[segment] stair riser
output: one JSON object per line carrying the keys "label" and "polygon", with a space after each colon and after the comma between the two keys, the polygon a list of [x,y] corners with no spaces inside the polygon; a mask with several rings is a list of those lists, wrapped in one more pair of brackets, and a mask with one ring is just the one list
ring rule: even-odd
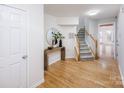
{"label": "stair riser", "polygon": [[78,33],[78,35],[85,35],[85,33]]}
{"label": "stair riser", "polygon": [[89,49],[80,49],[80,51],[89,51]]}
{"label": "stair riser", "polygon": [[78,38],[85,38],[85,36],[78,36]]}
{"label": "stair riser", "polygon": [[85,36],[83,35],[79,35],[78,38],[80,38],[84,37],[85,39]]}
{"label": "stair riser", "polygon": [[84,39],[85,41],[85,37],[77,37],[80,39]]}
{"label": "stair riser", "polygon": [[88,59],[84,58],[79,59],[82,61],[91,61],[95,59],[93,58],[86,58]]}
{"label": "stair riser", "polygon": [[85,32],[85,30],[81,30],[78,32]]}
{"label": "stair riser", "polygon": [[85,43],[85,40],[80,40],[80,44]]}
{"label": "stair riser", "polygon": [[85,33],[78,33],[78,35],[85,35]]}
{"label": "stair riser", "polygon": [[91,51],[89,50],[80,50],[80,53],[89,53],[90,52],[91,54]]}
{"label": "stair riser", "polygon": [[88,45],[80,45],[80,47],[88,47]]}
{"label": "stair riser", "polygon": [[86,32],[84,31],[79,31],[78,33],[82,32]]}
{"label": "stair riser", "polygon": [[78,34],[78,36],[85,36],[85,34]]}
{"label": "stair riser", "polygon": [[[83,55],[80,56],[89,56],[88,54],[87,54]],[[85,59],[90,59],[88,58],[87,58]],[[91,54],[90,53],[90,55],[91,55]],[[84,57],[82,57],[82,58],[83,58]],[[92,56],[92,58],[93,58],[93,57]]]}
{"label": "stair riser", "polygon": [[86,46],[82,46],[84,47],[80,46],[80,49],[84,48],[82,49],[88,49],[88,47]]}
{"label": "stair riser", "polygon": [[84,38],[80,38],[79,41],[84,41],[86,39]]}
{"label": "stair riser", "polygon": [[85,36],[78,36],[78,38],[85,38]]}
{"label": "stair riser", "polygon": [[82,53],[79,55],[84,56],[92,56],[92,54],[90,53]]}
{"label": "stair riser", "polygon": [[80,40],[79,38],[80,42],[82,41],[85,42],[85,38],[81,38]]}
{"label": "stair riser", "polygon": [[80,45],[85,44],[87,43],[85,42],[80,42]]}
{"label": "stair riser", "polygon": [[80,42],[80,43],[85,42],[85,38],[79,38]]}
{"label": "stair riser", "polygon": [[84,35],[80,35],[80,36],[77,37],[79,38],[85,38],[85,36]]}

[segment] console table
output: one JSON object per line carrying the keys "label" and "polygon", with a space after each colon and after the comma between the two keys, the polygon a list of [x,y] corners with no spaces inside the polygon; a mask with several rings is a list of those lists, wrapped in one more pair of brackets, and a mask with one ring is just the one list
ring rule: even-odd
{"label": "console table", "polygon": [[44,52],[44,70],[48,70],[48,55],[51,53],[55,53],[53,52],[60,51],[61,53],[61,60],[65,60],[65,47],[57,47],[55,48],[49,49],[45,49]]}

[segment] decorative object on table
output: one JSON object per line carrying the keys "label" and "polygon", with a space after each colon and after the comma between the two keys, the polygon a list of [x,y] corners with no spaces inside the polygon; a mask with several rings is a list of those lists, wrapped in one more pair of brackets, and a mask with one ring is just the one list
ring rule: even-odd
{"label": "decorative object on table", "polygon": [[57,47],[58,41],[59,36],[58,38],[58,32],[52,32],[52,38],[53,36],[52,43],[55,47]]}
{"label": "decorative object on table", "polygon": [[57,39],[54,39],[53,34],[53,33],[57,33],[59,31],[57,29],[52,27],[53,28],[48,29],[48,30],[46,34],[46,38],[48,46],[49,44],[48,49],[52,49],[53,47],[57,47],[58,45],[57,46],[58,42]]}
{"label": "decorative object on table", "polygon": [[55,28],[50,28],[47,33],[47,42],[49,45],[48,49],[52,49],[54,47],[59,47],[57,46],[62,47],[62,39],[65,37]]}
{"label": "decorative object on table", "polygon": [[48,50],[50,50],[54,48],[52,46],[48,46]]}
{"label": "decorative object on table", "polygon": [[62,47],[62,39],[66,38],[59,32],[58,33],[59,43],[59,47]]}

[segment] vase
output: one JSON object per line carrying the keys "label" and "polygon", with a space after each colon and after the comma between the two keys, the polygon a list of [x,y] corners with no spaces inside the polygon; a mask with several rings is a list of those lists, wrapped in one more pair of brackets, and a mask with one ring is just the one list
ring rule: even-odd
{"label": "vase", "polygon": [[60,38],[59,43],[59,47],[62,47],[62,40]]}
{"label": "vase", "polygon": [[56,38],[55,39],[55,44],[59,43],[58,42]]}

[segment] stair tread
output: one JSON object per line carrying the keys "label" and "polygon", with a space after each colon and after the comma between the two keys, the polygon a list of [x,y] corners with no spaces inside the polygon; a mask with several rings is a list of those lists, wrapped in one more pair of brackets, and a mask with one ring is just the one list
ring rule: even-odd
{"label": "stair tread", "polygon": [[78,33],[78,36],[85,36],[85,34],[83,33]]}
{"label": "stair tread", "polygon": [[78,38],[82,37],[86,37],[84,36],[78,36]]}
{"label": "stair tread", "polygon": [[82,33],[77,33],[78,35],[82,34],[85,35],[85,33],[80,32]]}
{"label": "stair tread", "polygon": [[89,47],[88,46],[80,46],[80,49],[84,49]]}
{"label": "stair tread", "polygon": [[89,46],[87,44],[79,44],[82,45],[86,45]]}
{"label": "stair tread", "polygon": [[76,36],[81,37],[86,36],[84,35],[80,34],[82,35],[78,35]]}
{"label": "stair tread", "polygon": [[80,49],[90,49],[87,47],[80,47]]}
{"label": "stair tread", "polygon": [[80,50],[80,54],[87,54],[92,52],[90,51],[83,51],[81,52]]}
{"label": "stair tread", "polygon": [[91,55],[87,56],[89,55],[85,56],[80,56],[80,58],[95,58]]}
{"label": "stair tread", "polygon": [[81,39],[83,38],[79,38],[79,40],[85,42],[85,38]]}
{"label": "stair tread", "polygon": [[89,46],[86,44],[80,44],[80,47]]}
{"label": "stair tread", "polygon": [[90,49],[88,50],[80,50],[80,53],[87,52],[91,52]]}
{"label": "stair tread", "polygon": [[83,38],[78,40],[81,42],[85,42]]}
{"label": "stair tread", "polygon": [[85,40],[85,38],[81,38],[83,37],[79,38],[79,40]]}
{"label": "stair tread", "polygon": [[80,44],[86,44],[86,42],[80,41]]}

